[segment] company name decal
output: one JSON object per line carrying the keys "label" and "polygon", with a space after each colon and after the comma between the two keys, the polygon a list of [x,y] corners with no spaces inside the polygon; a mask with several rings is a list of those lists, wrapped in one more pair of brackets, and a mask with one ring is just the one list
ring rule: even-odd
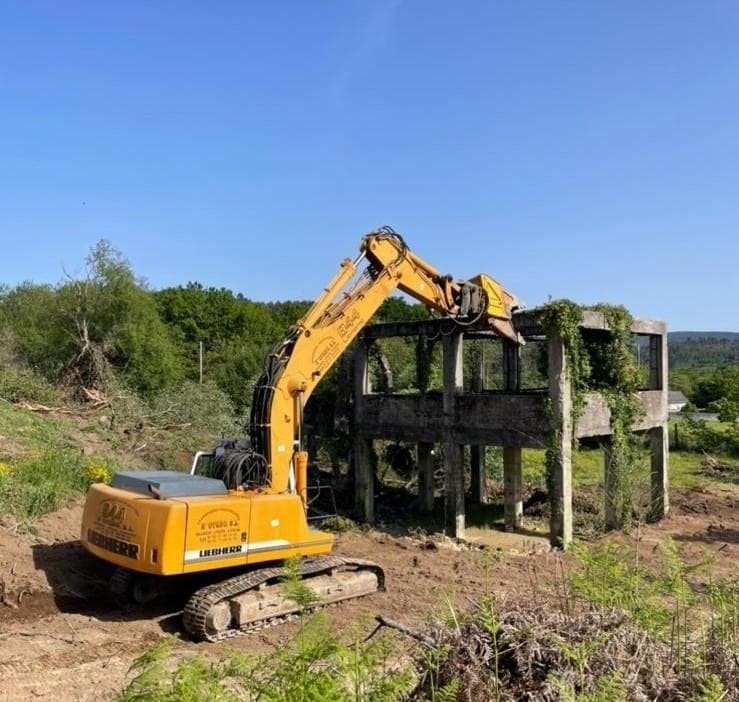
{"label": "company name decal", "polygon": [[98,547],[116,554],[124,556],[135,560],[138,559],[139,547],[138,545],[113,538],[102,534],[89,528],[87,534],[87,538],[90,543]]}

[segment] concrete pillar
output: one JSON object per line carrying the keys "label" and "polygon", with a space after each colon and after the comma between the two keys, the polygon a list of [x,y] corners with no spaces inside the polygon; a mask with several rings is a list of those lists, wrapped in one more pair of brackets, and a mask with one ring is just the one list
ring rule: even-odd
{"label": "concrete pillar", "polygon": [[[355,430],[353,445],[355,497],[355,510],[370,524],[374,522],[374,465],[372,459],[372,440],[365,437]],[[371,385],[369,373],[369,343],[360,338],[356,343],[354,353],[354,399],[355,427],[361,426],[361,413],[364,395],[371,393]]]}
{"label": "concrete pillar", "polygon": [[463,452],[463,446],[452,441],[446,441],[444,447],[445,528],[448,534],[458,538],[464,538],[465,528],[464,475]]}
{"label": "concrete pillar", "polygon": [[522,475],[521,447],[504,447],[503,454],[504,498],[504,522],[506,531],[514,531],[521,527],[523,514]]}
{"label": "concrete pillar", "polygon": [[611,463],[612,459],[612,453],[610,441],[604,441],[602,445],[604,472],[604,502],[605,524],[605,530],[618,529],[619,527],[616,505],[616,495],[617,487],[614,474]]}
{"label": "concrete pillar", "polygon": [[361,407],[363,396],[372,392],[371,379],[369,373],[369,358],[370,342],[360,338],[355,342],[354,349],[354,378],[353,383],[354,387],[355,415],[358,406]]}
{"label": "concrete pillar", "polygon": [[552,428],[554,432],[554,441],[553,446],[555,458],[552,474],[549,478],[549,487],[552,510],[550,522],[550,540],[553,545],[565,548],[571,543],[573,534],[572,491],[572,449],[573,437],[571,388],[564,342],[557,334],[548,338],[548,387],[552,413]]}
{"label": "concrete pillar", "polygon": [[434,342],[421,335],[417,337],[416,346],[416,385],[419,391],[423,394],[427,392],[430,382],[430,373],[432,361],[433,347]]}
{"label": "concrete pillar", "polygon": [[668,470],[669,457],[668,428],[666,424],[649,430],[651,454],[651,495],[650,518],[656,521],[666,516],[669,511]]}
{"label": "concrete pillar", "polygon": [[443,337],[443,379],[444,383],[443,396],[444,429],[443,446],[444,454],[445,524],[452,536],[463,538],[465,526],[464,497],[464,470],[462,446],[457,443],[454,434],[456,403],[456,396],[463,388],[463,347],[461,334],[451,334]]}
{"label": "concrete pillar", "polygon": [[521,347],[513,342],[507,340],[503,340],[503,379],[504,387],[507,392],[520,392],[520,359]]}
{"label": "concrete pillar", "polygon": [[419,510],[423,513],[432,513],[434,506],[435,489],[434,478],[434,462],[432,452],[433,444],[424,442],[417,443],[418,465],[418,486]]}
{"label": "concrete pillar", "polygon": [[470,496],[472,504],[488,504],[488,498],[485,461],[486,447],[483,445],[470,445],[470,471],[471,477]]}
{"label": "concrete pillar", "polygon": [[[472,504],[487,504],[488,500],[487,486],[485,464],[485,457],[486,447],[483,445],[470,445],[470,470],[471,480],[470,493]],[[479,363],[477,363],[472,375],[471,390],[475,393],[482,393],[484,382],[484,355],[481,351],[479,354]]]}
{"label": "concrete pillar", "polygon": [[650,430],[651,466],[651,519],[658,520],[666,516],[669,511],[669,496],[668,481],[669,459],[669,438],[667,421],[668,417],[668,389],[669,391],[667,328],[664,333],[656,337],[652,337],[655,341],[659,384],[657,389],[662,390],[661,403],[661,411],[665,421],[663,425]]}
{"label": "concrete pillar", "polygon": [[370,524],[374,524],[374,478],[373,441],[356,434],[354,441],[355,489],[355,510],[362,519]]}

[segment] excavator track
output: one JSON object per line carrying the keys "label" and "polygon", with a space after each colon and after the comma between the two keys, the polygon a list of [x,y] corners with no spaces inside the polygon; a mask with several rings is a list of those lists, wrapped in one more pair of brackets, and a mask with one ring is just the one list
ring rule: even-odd
{"label": "excavator track", "polygon": [[[183,627],[193,639],[214,642],[263,628],[290,618],[299,611],[298,605],[282,595],[280,583],[285,579],[285,569],[278,566],[257,569],[202,588],[191,596],[183,611]],[[304,583],[316,591],[319,598],[318,607],[384,590],[384,572],[380,565],[368,560],[327,556],[301,562],[300,573]]]}

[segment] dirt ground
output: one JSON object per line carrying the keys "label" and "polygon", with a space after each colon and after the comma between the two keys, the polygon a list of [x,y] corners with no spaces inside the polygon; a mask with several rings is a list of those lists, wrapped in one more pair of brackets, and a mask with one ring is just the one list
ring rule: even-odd
{"label": "dirt ground", "polygon": [[[79,501],[38,521],[36,535],[19,533],[13,521],[0,522],[0,702],[23,700],[109,700],[124,686],[132,660],[166,635],[180,631],[179,616],[185,593],[173,596],[163,603],[147,607],[114,605],[105,597],[109,567],[84,553],[77,540],[82,506]],[[394,536],[378,531],[340,535],[336,552],[375,560],[385,566],[388,591],[328,609],[329,617],[339,631],[358,625],[370,631],[372,617],[379,613],[410,624],[419,624],[451,604],[464,609],[482,589],[489,588],[500,598],[538,597],[546,583],[556,584],[557,575],[567,569],[567,557],[542,547],[542,541],[529,535],[520,537],[489,531],[474,534],[485,546],[462,547],[443,537]],[[610,540],[628,542],[640,538],[646,558],[667,535],[679,542],[689,560],[699,562],[712,556],[716,575],[735,575],[739,556],[739,491],[734,486],[707,491],[675,491],[670,517],[659,524],[642,528],[637,536],[609,535]],[[297,623],[293,622],[218,644],[195,644],[184,640],[176,650],[217,656],[227,647],[249,652],[266,652],[293,636]]]}

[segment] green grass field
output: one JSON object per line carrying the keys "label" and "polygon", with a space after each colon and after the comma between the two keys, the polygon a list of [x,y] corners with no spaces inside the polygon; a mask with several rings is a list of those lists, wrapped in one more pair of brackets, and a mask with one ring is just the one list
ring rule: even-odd
{"label": "green grass field", "polygon": [[[717,478],[708,478],[701,473],[701,465],[704,458],[703,454],[692,452],[671,450],[669,457],[670,483],[672,487],[683,488],[704,487],[716,482]],[[573,480],[575,486],[602,485],[604,472],[603,453],[599,449],[581,448],[574,455]],[[522,453],[522,464],[524,481],[536,485],[544,485],[545,451],[538,449],[525,449]],[[649,458],[645,451],[642,458],[645,481],[649,479]],[[719,455],[714,457],[732,463],[738,463],[733,457]]]}

